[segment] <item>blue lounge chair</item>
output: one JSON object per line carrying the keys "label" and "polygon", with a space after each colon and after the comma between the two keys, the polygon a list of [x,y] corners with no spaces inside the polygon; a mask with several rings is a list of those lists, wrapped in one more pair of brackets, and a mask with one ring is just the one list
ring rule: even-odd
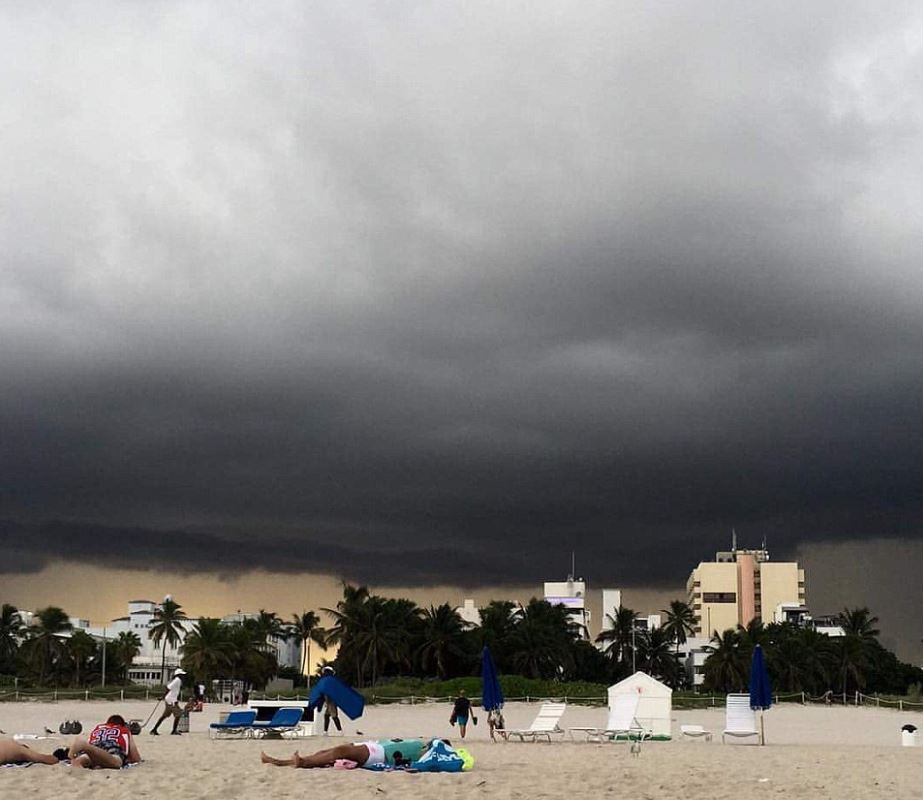
{"label": "blue lounge chair", "polygon": [[209,734],[210,738],[217,738],[237,736],[249,736],[250,729],[256,718],[257,711],[253,710],[245,711],[231,711],[224,722],[210,724],[209,729]]}
{"label": "blue lounge chair", "polygon": [[250,730],[253,735],[264,737],[268,735],[276,735],[280,736],[287,732],[297,731],[301,723],[304,709],[296,707],[285,707],[277,710],[269,722],[255,722],[250,726]]}

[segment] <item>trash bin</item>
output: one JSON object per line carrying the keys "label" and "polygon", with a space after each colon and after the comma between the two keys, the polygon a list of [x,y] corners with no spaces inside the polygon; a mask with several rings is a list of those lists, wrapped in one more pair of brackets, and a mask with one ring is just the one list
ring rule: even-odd
{"label": "trash bin", "polygon": [[902,728],[902,746],[907,747],[912,747],[917,746],[917,728],[915,725],[907,723]]}

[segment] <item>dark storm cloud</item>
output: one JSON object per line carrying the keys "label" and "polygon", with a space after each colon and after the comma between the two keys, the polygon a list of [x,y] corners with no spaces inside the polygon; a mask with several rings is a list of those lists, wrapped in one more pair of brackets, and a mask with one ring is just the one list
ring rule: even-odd
{"label": "dark storm cloud", "polygon": [[374,582],[522,583],[565,571],[573,548],[595,582],[676,585],[696,561],[724,545],[731,525],[752,543],[768,535],[776,555],[793,555],[803,542],[922,536],[923,273],[919,270],[922,18],[913,4],[824,8],[532,3],[451,8],[327,6],[115,6],[95,16],[74,8],[5,11],[0,31],[0,375],[0,512],[8,522],[6,571],[25,571],[52,556],[225,572],[248,568],[318,569]]}

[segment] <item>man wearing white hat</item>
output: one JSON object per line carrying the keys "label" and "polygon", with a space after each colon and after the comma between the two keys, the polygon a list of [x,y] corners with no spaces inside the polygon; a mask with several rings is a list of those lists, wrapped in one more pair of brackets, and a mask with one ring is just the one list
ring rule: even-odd
{"label": "man wearing white hat", "polygon": [[171,735],[181,735],[178,730],[178,725],[183,712],[179,703],[182,682],[181,677],[187,673],[181,669],[177,669],[174,673],[173,679],[167,684],[165,693],[162,699],[165,706],[163,713],[150,732],[150,735],[159,735],[158,730],[159,724],[172,715],[174,718]]}

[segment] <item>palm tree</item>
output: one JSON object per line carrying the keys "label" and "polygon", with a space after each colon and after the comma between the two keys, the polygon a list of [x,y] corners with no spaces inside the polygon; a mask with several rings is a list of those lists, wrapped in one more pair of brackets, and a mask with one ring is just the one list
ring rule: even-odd
{"label": "palm tree", "polygon": [[417,650],[424,670],[434,665],[438,679],[444,680],[447,674],[447,665],[451,659],[461,657],[464,653],[463,645],[465,630],[465,623],[455,609],[446,602],[437,607],[432,605],[423,611],[423,643]]}
{"label": "palm tree", "polygon": [[326,632],[320,625],[320,619],[314,611],[304,611],[301,615],[295,614],[289,628],[292,635],[302,642],[302,666],[301,671],[303,675],[307,675],[306,669],[310,661],[310,645],[312,641],[321,647],[326,648]]}
{"label": "palm tree", "polygon": [[740,647],[740,633],[736,630],[728,629],[722,635],[715,631],[710,644],[703,648],[710,654],[706,659],[704,666],[705,678],[705,687],[719,691],[739,691],[746,687],[748,678],[749,662]]}
{"label": "palm tree", "polygon": [[498,601],[494,600],[479,610],[480,624],[475,632],[480,648],[486,646],[490,648],[497,670],[502,672],[511,668],[511,656],[509,644],[516,624],[516,605],[510,601]]}
{"label": "palm tree", "polygon": [[554,679],[570,673],[574,670],[574,646],[580,631],[580,626],[573,621],[564,605],[551,605],[548,601],[532,598],[526,606],[520,608],[516,615],[515,627],[509,641],[512,654],[512,667],[524,674],[537,678]]}
{"label": "palm tree", "polygon": [[620,604],[614,616],[606,613],[606,619],[609,624],[596,638],[596,642],[605,644],[603,651],[613,660],[621,664],[630,664],[633,647],[632,638],[635,627],[637,615],[635,611]]}
{"label": "palm tree", "polygon": [[166,686],[166,678],[165,659],[167,646],[175,648],[179,645],[184,628],[182,623],[187,620],[186,613],[182,611],[182,607],[168,596],[154,612],[153,621],[148,633],[155,647],[159,648],[162,642],[164,643],[161,668],[162,682]]}
{"label": "palm tree", "polygon": [[862,637],[854,633],[851,633],[836,639],[837,655],[837,671],[843,693],[853,690],[862,690],[865,686],[865,673],[869,666],[868,650]]}
{"label": "palm tree", "polygon": [[396,652],[396,645],[399,639],[398,631],[389,615],[385,599],[373,594],[361,607],[358,617],[358,626],[350,633],[350,643],[356,655],[361,684],[367,669],[371,679],[370,685],[374,687],[381,669],[389,659],[394,659]]}
{"label": "palm tree", "polygon": [[138,635],[131,631],[123,631],[118,636],[113,643],[111,648],[115,659],[118,665],[119,674],[123,683],[127,683],[128,679],[128,671],[134,659],[141,651],[142,643]]}
{"label": "palm tree", "polygon": [[638,658],[641,668],[649,674],[676,689],[680,673],[679,664],[676,653],[672,649],[673,635],[663,627],[643,632],[638,643]]}
{"label": "palm tree", "polygon": [[367,613],[366,606],[371,597],[368,586],[356,586],[343,582],[343,598],[336,603],[336,608],[322,608],[321,610],[333,618],[333,624],[326,632],[326,644],[339,646],[337,662],[355,670],[355,675],[360,686],[364,684],[363,677],[363,654],[356,651],[353,636],[364,624]]}
{"label": "palm tree", "polygon": [[25,628],[18,610],[15,606],[4,603],[0,609],[0,669],[12,664],[20,644],[25,634]]}
{"label": "palm tree", "polygon": [[33,662],[37,661],[39,666],[39,684],[43,684],[48,670],[55,666],[65,652],[65,645],[60,635],[73,629],[65,610],[58,607],[50,606],[36,611],[37,622],[30,631],[30,637],[27,643],[30,658]]}
{"label": "palm tree", "polygon": [[67,643],[67,649],[73,661],[75,669],[75,685],[80,686],[80,670],[81,664],[86,664],[87,660],[97,652],[97,642],[89,634],[82,630],[76,630],[72,634]]}
{"label": "palm tree", "polygon": [[230,644],[229,653],[231,660],[231,677],[240,679],[252,686],[264,686],[278,671],[278,662],[275,649],[266,646],[265,632],[256,619],[245,619],[242,623],[226,626],[225,635]]}
{"label": "palm tree", "polygon": [[275,649],[273,640],[283,640],[287,638],[289,634],[289,629],[281,620],[275,612],[269,612],[264,609],[260,609],[258,617],[254,622],[257,630],[262,639],[262,648],[268,648]]}
{"label": "palm tree", "polygon": [[214,678],[220,677],[232,664],[232,644],[229,639],[227,626],[222,625],[220,619],[208,618],[200,618],[187,635],[181,648],[183,668],[196,676],[199,681],[210,687]]}
{"label": "palm tree", "polygon": [[664,631],[675,644],[677,656],[681,645],[685,644],[688,636],[695,635],[695,614],[693,609],[688,603],[681,600],[671,600],[669,610],[665,609],[661,611],[666,617],[666,621],[662,627]]}
{"label": "palm tree", "polygon": [[390,633],[390,663],[383,665],[383,674],[389,667],[398,674],[403,670],[412,671],[414,666],[414,656],[419,649],[418,645],[423,635],[422,611],[413,600],[403,598],[387,598],[384,605],[384,624]]}
{"label": "palm tree", "polygon": [[876,639],[880,634],[880,630],[874,627],[879,621],[878,617],[873,616],[867,607],[851,609],[845,608],[838,617],[838,623],[847,635],[855,635],[862,639]]}

